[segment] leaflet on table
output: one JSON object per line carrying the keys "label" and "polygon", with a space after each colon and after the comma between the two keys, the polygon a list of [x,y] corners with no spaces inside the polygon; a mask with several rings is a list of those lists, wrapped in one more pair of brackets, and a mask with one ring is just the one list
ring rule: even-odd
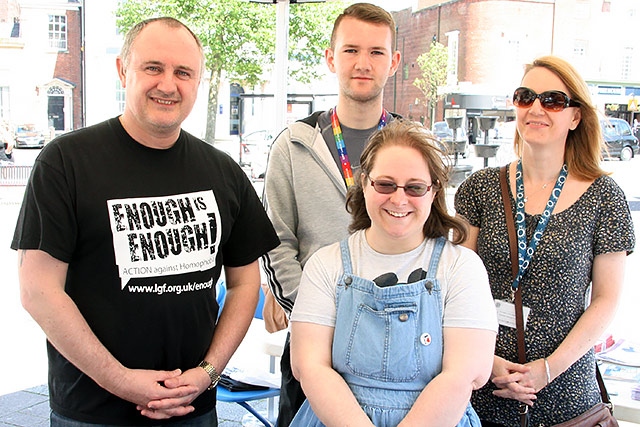
{"label": "leaflet on table", "polygon": [[633,382],[640,383],[640,367],[636,367],[632,366],[622,365],[611,363],[604,362],[599,365],[602,376],[606,379],[611,379],[615,380]]}
{"label": "leaflet on table", "polygon": [[281,385],[281,378],[280,373],[271,373],[267,372],[263,369],[253,369],[248,367],[228,366],[224,369],[223,373],[235,380],[249,384],[258,385],[275,388],[279,388]]}
{"label": "leaflet on table", "polygon": [[596,354],[597,359],[607,362],[634,367],[640,367],[640,344],[624,339],[618,339],[616,343],[608,349]]}

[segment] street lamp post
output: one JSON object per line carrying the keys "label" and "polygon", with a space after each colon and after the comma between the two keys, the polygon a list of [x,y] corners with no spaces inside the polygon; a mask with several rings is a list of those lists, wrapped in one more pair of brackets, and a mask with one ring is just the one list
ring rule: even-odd
{"label": "street lamp post", "polygon": [[275,125],[278,130],[284,129],[286,125],[287,91],[288,69],[288,46],[289,24],[289,0],[277,0],[276,23],[276,45],[274,74],[275,78]]}

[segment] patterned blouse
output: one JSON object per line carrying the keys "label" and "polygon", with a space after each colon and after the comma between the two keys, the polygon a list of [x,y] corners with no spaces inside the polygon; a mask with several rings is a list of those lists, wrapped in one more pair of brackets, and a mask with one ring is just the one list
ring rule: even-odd
{"label": "patterned blouse", "polygon": [[[527,360],[531,361],[550,355],[566,337],[585,309],[594,257],[601,254],[634,250],[635,238],[629,207],[622,189],[609,176],[600,176],[575,203],[565,210],[553,214],[532,258],[529,268],[520,282],[524,306],[531,308],[525,333]],[[499,180],[499,168],[486,168],[476,172],[460,185],[455,196],[455,211],[467,219],[471,225],[479,228],[477,247],[488,273],[492,293],[495,299],[506,300],[510,298],[511,272],[508,238]],[[601,400],[595,374],[595,357],[592,349],[536,395],[537,399],[531,411],[531,426],[549,426],[563,422],[577,416]],[[496,397],[490,393],[497,388],[489,381],[483,388],[473,393],[472,402],[481,419],[507,426],[519,426],[518,401]],[[496,346],[496,355],[517,363],[516,329],[500,325]],[[527,238],[529,241],[540,216],[526,214]],[[510,190],[510,195],[515,217],[515,200]]]}

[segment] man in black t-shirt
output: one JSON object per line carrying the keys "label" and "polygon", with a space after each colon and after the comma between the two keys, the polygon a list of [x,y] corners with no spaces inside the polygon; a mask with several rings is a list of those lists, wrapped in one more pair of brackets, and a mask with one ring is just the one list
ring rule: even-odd
{"label": "man in black t-shirt", "polygon": [[[248,178],[232,158],[180,129],[194,104],[204,62],[201,43],[188,28],[174,18],[157,18],[140,22],[128,33],[116,65],[127,98],[123,115],[57,138],[44,147],[33,167],[11,247],[19,251],[19,273],[22,304],[47,334],[51,426],[125,425],[129,426],[162,425],[216,426],[215,386],[222,371],[246,333],[258,301],[260,281],[258,258],[280,243]],[[215,296],[216,285],[223,271],[227,294],[219,319]]]}

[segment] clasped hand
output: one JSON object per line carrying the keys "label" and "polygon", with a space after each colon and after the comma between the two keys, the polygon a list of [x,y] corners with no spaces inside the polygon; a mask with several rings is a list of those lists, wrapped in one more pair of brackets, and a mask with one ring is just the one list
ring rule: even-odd
{"label": "clasped hand", "polygon": [[179,369],[172,371],[128,370],[120,385],[114,394],[128,401],[135,403],[137,409],[143,416],[154,419],[165,419],[177,416],[183,416],[196,410],[191,404],[209,385],[208,377],[202,369],[194,368],[183,372]]}
{"label": "clasped hand", "polygon": [[495,355],[491,378],[492,383],[499,388],[492,393],[500,397],[516,400],[526,404],[532,406],[537,398],[536,393],[546,386],[546,373],[544,363],[544,359],[540,359],[524,364],[513,363]]}

